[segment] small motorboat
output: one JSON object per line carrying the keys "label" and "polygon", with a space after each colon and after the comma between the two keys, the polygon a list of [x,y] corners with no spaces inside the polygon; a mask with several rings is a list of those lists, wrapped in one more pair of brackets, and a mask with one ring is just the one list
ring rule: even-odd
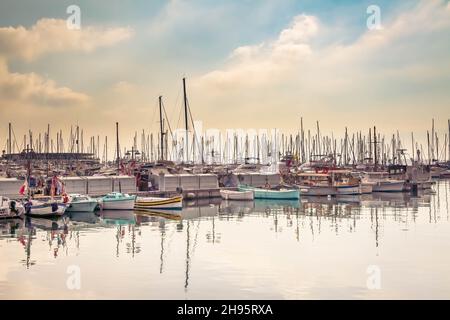
{"label": "small motorboat", "polygon": [[26,215],[36,217],[54,217],[61,216],[64,214],[67,207],[67,204],[54,200],[46,201],[42,201],[33,199],[25,202],[24,206]]}
{"label": "small motorboat", "polygon": [[275,190],[258,188],[247,186],[239,185],[239,191],[253,191],[254,195],[254,199],[258,199],[279,200],[300,200],[300,194],[299,190],[293,190],[285,189]]}
{"label": "small motorboat", "polygon": [[98,205],[98,201],[90,197],[91,196],[76,194],[69,194],[68,196],[69,200],[67,204],[68,206],[66,210],[66,212],[90,212],[90,213],[94,212]]}
{"label": "small motorboat", "polygon": [[22,204],[14,200],[10,200],[9,198],[5,198],[0,196],[0,219],[4,219],[21,217],[25,212],[25,210]]}
{"label": "small motorboat", "polygon": [[118,192],[112,192],[101,198],[102,209],[105,210],[133,210],[134,208],[135,203],[136,199],[136,196],[132,195],[125,194]]}
{"label": "small motorboat", "polygon": [[169,198],[147,197],[138,197],[134,205],[134,210],[151,210],[155,209],[164,210],[181,210],[182,208],[183,196],[178,196]]}
{"label": "small motorboat", "polygon": [[252,190],[244,191],[221,190],[220,189],[220,194],[223,200],[235,200],[248,201],[252,201],[254,198],[254,193]]}

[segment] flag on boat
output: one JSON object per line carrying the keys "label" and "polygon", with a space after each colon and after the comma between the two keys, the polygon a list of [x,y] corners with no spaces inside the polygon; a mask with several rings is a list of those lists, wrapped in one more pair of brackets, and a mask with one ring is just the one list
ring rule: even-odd
{"label": "flag on boat", "polygon": [[26,179],[24,183],[21,187],[19,191],[20,196],[21,195],[24,195],[28,190],[28,182]]}
{"label": "flag on boat", "polygon": [[52,179],[51,188],[51,195],[52,197],[56,195],[61,195],[65,193],[64,186],[63,182],[56,176],[55,175]]}

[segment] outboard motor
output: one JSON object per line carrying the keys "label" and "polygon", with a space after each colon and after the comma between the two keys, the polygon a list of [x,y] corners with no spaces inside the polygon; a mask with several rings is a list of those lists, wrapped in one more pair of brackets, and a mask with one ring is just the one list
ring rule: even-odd
{"label": "outboard motor", "polygon": [[18,212],[16,208],[16,202],[14,201],[10,201],[10,208],[11,212],[13,212],[17,214]]}
{"label": "outboard motor", "polygon": [[53,203],[51,204],[52,212],[56,212],[58,209],[58,204],[57,203]]}

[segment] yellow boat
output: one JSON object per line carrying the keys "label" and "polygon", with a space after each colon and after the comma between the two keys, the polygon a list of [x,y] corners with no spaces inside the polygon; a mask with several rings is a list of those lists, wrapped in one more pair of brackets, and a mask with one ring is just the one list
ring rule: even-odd
{"label": "yellow boat", "polygon": [[136,201],[134,206],[135,210],[150,210],[154,209],[163,210],[181,210],[182,208],[183,196],[177,196],[169,198],[147,197],[139,197]]}

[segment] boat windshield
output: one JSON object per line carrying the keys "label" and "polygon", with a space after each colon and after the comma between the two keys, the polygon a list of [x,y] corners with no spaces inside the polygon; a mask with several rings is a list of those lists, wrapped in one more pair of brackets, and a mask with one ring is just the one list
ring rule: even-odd
{"label": "boat windshield", "polygon": [[82,197],[75,197],[74,196],[73,201],[85,201],[90,200],[86,197],[80,196]]}

